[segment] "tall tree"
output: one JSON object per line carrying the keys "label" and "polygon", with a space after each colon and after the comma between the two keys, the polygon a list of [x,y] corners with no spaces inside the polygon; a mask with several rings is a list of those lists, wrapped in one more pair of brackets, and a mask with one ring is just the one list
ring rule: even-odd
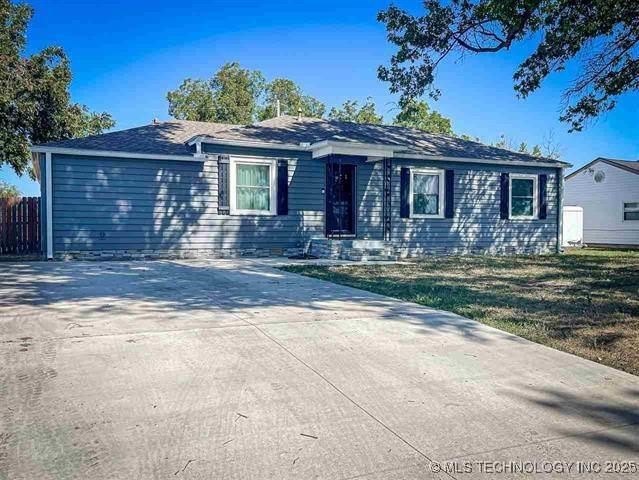
{"label": "tall tree", "polygon": [[421,130],[431,133],[453,135],[451,120],[436,111],[431,111],[429,106],[425,101],[409,100],[407,101],[400,101],[400,111],[394,119],[393,123],[397,125],[415,128]]}
{"label": "tall tree", "polygon": [[11,202],[16,200],[20,197],[20,193],[17,187],[6,182],[0,179],[0,201],[7,201]]}
{"label": "tall tree", "polygon": [[454,54],[487,54],[509,49],[514,43],[527,39],[538,39],[536,50],[520,64],[514,74],[514,87],[518,95],[523,98],[538,89],[549,74],[564,70],[568,62],[574,58],[581,60],[581,69],[570,87],[564,92],[561,120],[568,123],[570,131],[580,131],[588,121],[614,108],[619,97],[625,93],[639,89],[639,3],[635,0],[449,0],[424,0],[425,13],[421,16],[413,16],[395,6],[379,13],[377,18],[386,25],[389,41],[399,47],[391,59],[390,67],[380,66],[378,72],[379,79],[390,82],[392,92],[401,94],[408,99],[420,96],[427,91],[436,99],[441,92],[434,87],[436,68],[444,58]]}
{"label": "tall tree", "polygon": [[470,135],[466,134],[461,134],[459,137],[460,139],[468,141],[473,141],[479,143],[481,143],[481,139],[479,137],[475,136],[474,137]]}
{"label": "tall tree", "polygon": [[187,78],[177,89],[167,93],[167,98],[169,102],[169,112],[174,118],[188,120],[217,122],[232,124],[249,124],[258,118],[258,102],[264,90],[265,81],[261,72],[242,68],[238,62],[230,62],[225,64],[207,81]]}
{"label": "tall tree", "polygon": [[332,107],[328,116],[329,120],[334,120],[358,123],[377,124],[383,124],[383,116],[377,113],[375,103],[371,97],[368,97],[365,103],[360,108],[358,101],[354,100],[346,100],[340,108]]}
{"label": "tall tree", "polygon": [[93,135],[98,135],[114,127],[116,123],[110,114],[105,112],[99,113],[90,111],[86,105],[74,104],[67,111],[69,128],[71,133],[71,137],[78,138]]}
{"label": "tall tree", "polygon": [[30,159],[29,145],[70,138],[90,133],[99,133],[115,124],[108,113],[91,113],[86,106],[71,103],[69,88],[72,77],[69,61],[61,47],[49,47],[31,56],[25,56],[27,26],[34,13],[31,7],[23,3],[14,4],[9,0],[0,0],[0,165],[7,163],[20,175],[27,171]]}
{"label": "tall tree", "polygon": [[167,97],[169,104],[169,114],[176,119],[198,121],[214,121],[216,117],[213,94],[208,82],[203,80],[195,80],[187,77],[177,89],[167,93]]}
{"label": "tall tree", "polygon": [[512,139],[503,134],[499,136],[497,141],[491,143],[492,146],[531,155],[538,157],[542,157],[556,160],[561,158],[561,145],[555,141],[554,133],[551,129],[544,137],[542,144],[536,144],[529,150],[527,142],[520,142],[517,148],[513,146],[517,143]]}
{"label": "tall tree", "polygon": [[244,69],[236,61],[223,65],[210,81],[210,85],[213,92],[215,115],[215,121],[232,124],[249,124],[257,118],[258,102],[259,98],[263,91],[265,81],[261,72]]}
{"label": "tall tree", "polygon": [[314,97],[303,94],[302,90],[296,83],[289,79],[279,78],[272,81],[266,85],[264,105],[259,114],[260,121],[277,116],[277,102],[280,101],[280,114],[295,115],[299,113],[305,116],[321,118],[325,111],[325,105]]}

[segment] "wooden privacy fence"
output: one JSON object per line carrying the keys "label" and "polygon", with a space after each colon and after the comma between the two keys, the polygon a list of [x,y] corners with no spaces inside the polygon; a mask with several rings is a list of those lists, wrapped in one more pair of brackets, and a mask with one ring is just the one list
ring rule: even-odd
{"label": "wooden privacy fence", "polygon": [[40,197],[23,197],[18,200],[11,202],[4,200],[0,200],[0,255],[10,255],[39,254],[41,250],[40,239]]}

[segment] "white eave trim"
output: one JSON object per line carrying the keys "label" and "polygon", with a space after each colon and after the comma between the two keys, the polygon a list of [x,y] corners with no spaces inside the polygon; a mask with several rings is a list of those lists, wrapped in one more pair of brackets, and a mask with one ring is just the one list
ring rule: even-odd
{"label": "white eave trim", "polygon": [[[573,166],[568,163],[555,163],[539,161],[526,161],[455,157],[405,153],[400,153],[407,148],[399,145],[376,144],[343,142],[325,140],[311,144],[287,144],[216,139],[212,137],[199,136],[189,140],[188,145],[198,144],[205,143],[245,147],[267,148],[274,149],[300,151],[311,151],[313,158],[322,158],[331,154],[354,155],[367,157],[371,161],[375,161],[388,158],[459,162],[521,166],[531,166],[567,169]],[[170,160],[204,162],[208,157],[205,153],[196,153],[189,155],[175,155],[155,154],[101,150],[79,149],[58,147],[32,146],[31,151],[35,153],[44,153],[74,155],[106,157],[160,160]]]}
{"label": "white eave trim", "polygon": [[161,160],[193,161],[202,162],[206,158],[193,155],[177,155],[155,154],[116,151],[84,149],[79,149],[58,147],[36,146],[32,146],[30,151],[37,153],[44,153],[89,156],[127,158]]}
{"label": "white eave trim", "polygon": [[265,148],[287,150],[306,151],[310,148],[306,145],[284,143],[253,141],[220,139],[210,136],[196,136],[186,143],[190,146],[205,143],[215,145],[224,145],[246,147]]}
{"label": "white eave trim", "polygon": [[313,158],[321,158],[332,154],[351,155],[363,156],[375,159],[391,158],[395,156],[395,152],[405,150],[407,147],[400,145],[378,144],[351,142],[343,142],[331,140],[323,140],[312,144],[309,148],[312,152]]}
{"label": "white eave trim", "polygon": [[416,154],[401,153],[394,156],[398,159],[411,159],[424,160],[445,161],[471,163],[493,164],[519,166],[534,166],[541,167],[560,168],[564,169],[572,167],[572,165],[567,163],[557,163],[538,161],[523,161],[511,160],[489,159],[476,158],[454,157],[430,155]]}
{"label": "white eave trim", "polygon": [[46,255],[47,259],[53,259],[53,215],[52,192],[52,156],[51,152],[45,152],[45,163],[46,201]]}

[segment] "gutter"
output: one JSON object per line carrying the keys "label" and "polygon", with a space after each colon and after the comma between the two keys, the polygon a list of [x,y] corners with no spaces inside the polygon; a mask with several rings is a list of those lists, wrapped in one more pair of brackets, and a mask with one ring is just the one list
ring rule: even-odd
{"label": "gutter", "polygon": [[102,150],[65,148],[61,147],[50,147],[43,145],[41,146],[31,146],[31,153],[41,153],[73,155],[107,157],[126,158],[161,160],[196,161],[204,161],[192,155],[177,155],[157,154]]}
{"label": "gutter", "polygon": [[409,159],[424,160],[443,161],[492,164],[500,165],[523,166],[531,166],[557,168],[565,169],[573,167],[571,166],[573,165],[565,162],[553,161],[548,162],[542,161],[524,161],[510,160],[492,159],[476,158],[454,157],[433,155],[413,154],[401,154],[395,155],[395,159]]}

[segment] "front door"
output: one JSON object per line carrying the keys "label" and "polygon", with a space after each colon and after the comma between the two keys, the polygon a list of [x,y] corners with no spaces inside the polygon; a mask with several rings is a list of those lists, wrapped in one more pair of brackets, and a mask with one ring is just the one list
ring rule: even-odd
{"label": "front door", "polygon": [[356,169],[355,165],[335,163],[327,163],[326,168],[326,233],[327,237],[344,237],[354,236],[356,232],[356,207],[355,203],[356,191],[355,187]]}

